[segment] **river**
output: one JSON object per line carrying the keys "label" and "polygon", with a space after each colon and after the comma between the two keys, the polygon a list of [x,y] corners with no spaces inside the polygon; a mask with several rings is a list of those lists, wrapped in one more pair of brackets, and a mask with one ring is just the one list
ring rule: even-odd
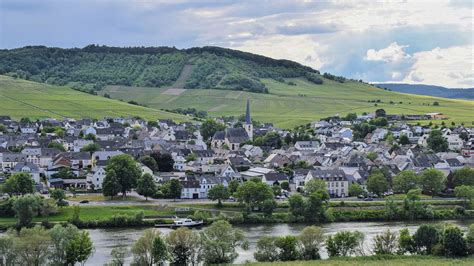
{"label": "river", "polygon": [[[110,252],[113,247],[123,244],[130,247],[140,236],[144,229],[133,228],[133,229],[128,228],[126,229],[92,229],[88,230],[94,243],[95,249],[93,256],[86,262],[86,265],[103,265],[110,261]],[[408,228],[412,234],[422,222],[417,222],[355,222],[335,223],[325,224],[321,226],[326,235],[332,235],[343,230],[355,231],[356,230],[365,233],[365,238],[364,245],[369,252],[373,244],[372,240],[375,235],[389,229],[397,232],[403,228]],[[249,242],[249,250],[238,250],[239,255],[234,263],[243,263],[247,261],[254,261],[253,256],[256,243],[261,236],[273,236],[298,235],[305,225],[299,224],[272,224],[268,225],[253,225],[237,226],[245,232]],[[472,219],[468,221],[444,221],[460,226],[463,230],[467,230],[468,226],[474,222]],[[322,258],[327,258],[327,254],[324,248],[321,252]],[[172,229],[159,229],[165,234],[169,233]],[[128,256],[125,263],[129,265],[132,256]]]}

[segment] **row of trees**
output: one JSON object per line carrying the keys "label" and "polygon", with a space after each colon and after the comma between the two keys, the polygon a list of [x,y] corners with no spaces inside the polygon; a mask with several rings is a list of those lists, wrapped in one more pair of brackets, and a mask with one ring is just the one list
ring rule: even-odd
{"label": "row of trees", "polygon": [[93,254],[94,250],[93,244],[87,231],[82,231],[71,225],[61,226],[63,225],[55,225],[52,229],[47,230],[40,226],[36,226],[31,228],[24,228],[19,231],[9,230],[6,235],[0,238],[0,265],[74,265],[77,263],[84,265],[85,261]]}
{"label": "row of trees", "polygon": [[358,231],[340,231],[326,238],[323,234],[321,228],[313,226],[307,227],[303,230],[299,236],[263,237],[257,242],[256,250],[254,256],[257,261],[282,261],[305,260],[314,260],[320,258],[319,251],[324,245],[330,257],[359,256],[366,256],[372,253],[378,255],[391,255],[396,254],[401,255],[412,254],[446,256],[447,257],[462,257],[470,254],[474,254],[474,225],[471,225],[469,231],[465,237],[460,228],[456,226],[447,224],[443,225],[436,225],[422,224],[412,236],[407,229],[403,229],[397,234],[388,230],[376,235],[373,240],[373,244],[371,248],[366,248],[364,243],[365,239],[364,234]]}
{"label": "row of trees", "polygon": [[245,249],[249,246],[244,234],[241,230],[233,228],[227,221],[219,220],[214,223],[200,232],[186,228],[180,228],[171,232],[165,236],[161,234],[159,230],[151,229],[145,230],[141,237],[137,240],[129,251],[125,246],[120,246],[113,249],[111,253],[113,258],[112,265],[124,265],[125,258],[130,251],[133,254],[133,265],[161,265],[168,260],[173,265],[196,265],[203,262],[207,265],[212,264],[223,264],[232,263],[238,255],[235,248],[240,247]]}

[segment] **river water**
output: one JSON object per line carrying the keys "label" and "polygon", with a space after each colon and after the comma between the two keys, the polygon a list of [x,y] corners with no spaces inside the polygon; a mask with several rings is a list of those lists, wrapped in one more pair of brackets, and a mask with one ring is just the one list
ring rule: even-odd
{"label": "river water", "polygon": [[[111,260],[110,251],[115,247],[119,245],[125,245],[130,248],[133,244],[142,234],[144,228],[138,228],[128,229],[92,229],[88,230],[95,246],[95,251],[93,255],[86,263],[86,265],[103,265]],[[367,251],[370,251],[373,243],[372,239],[377,234],[389,229],[396,232],[407,227],[412,234],[422,222],[356,222],[334,223],[320,225],[326,235],[332,235],[340,231],[346,230],[353,231],[359,231],[365,234],[365,238],[364,245]],[[272,224],[268,225],[253,225],[237,226],[245,232],[249,243],[249,250],[238,250],[239,255],[234,263],[243,263],[247,261],[254,261],[253,254],[258,239],[263,236],[274,236],[297,235],[307,225],[297,224]],[[467,221],[445,221],[459,226],[466,231],[469,226],[474,220]],[[322,248],[321,253],[322,258],[327,258],[327,252]],[[165,234],[169,233],[171,229],[159,228]],[[127,266],[132,259],[130,254],[126,259]]]}

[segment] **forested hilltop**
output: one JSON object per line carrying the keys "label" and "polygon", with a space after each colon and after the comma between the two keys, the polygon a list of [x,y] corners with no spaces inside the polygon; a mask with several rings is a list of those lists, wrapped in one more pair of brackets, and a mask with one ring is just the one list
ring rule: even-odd
{"label": "forested hilltop", "polygon": [[260,79],[264,78],[271,78],[284,83],[284,78],[303,77],[316,84],[323,84],[322,76],[344,83],[344,78],[328,74],[320,75],[319,71],[288,60],[277,60],[262,56],[230,49],[215,47],[208,47],[184,49],[179,49],[171,47],[135,47],[125,48],[90,45],[83,48],[64,49],[41,46],[29,46],[21,48],[8,50],[0,50],[0,74],[34,81],[60,85],[67,85],[80,90],[98,90],[107,85],[116,85],[150,87],[172,86],[179,82],[178,87],[189,89],[226,89],[268,93],[268,89]]}

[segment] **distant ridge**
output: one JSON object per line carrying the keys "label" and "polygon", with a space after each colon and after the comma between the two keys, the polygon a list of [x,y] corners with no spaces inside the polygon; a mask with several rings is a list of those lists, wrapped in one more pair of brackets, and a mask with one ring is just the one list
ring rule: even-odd
{"label": "distant ridge", "polygon": [[431,85],[415,84],[391,83],[372,83],[377,87],[389,89],[393,91],[422,95],[448,98],[463,99],[474,100],[474,88],[462,89],[452,88],[448,88],[440,86]]}

